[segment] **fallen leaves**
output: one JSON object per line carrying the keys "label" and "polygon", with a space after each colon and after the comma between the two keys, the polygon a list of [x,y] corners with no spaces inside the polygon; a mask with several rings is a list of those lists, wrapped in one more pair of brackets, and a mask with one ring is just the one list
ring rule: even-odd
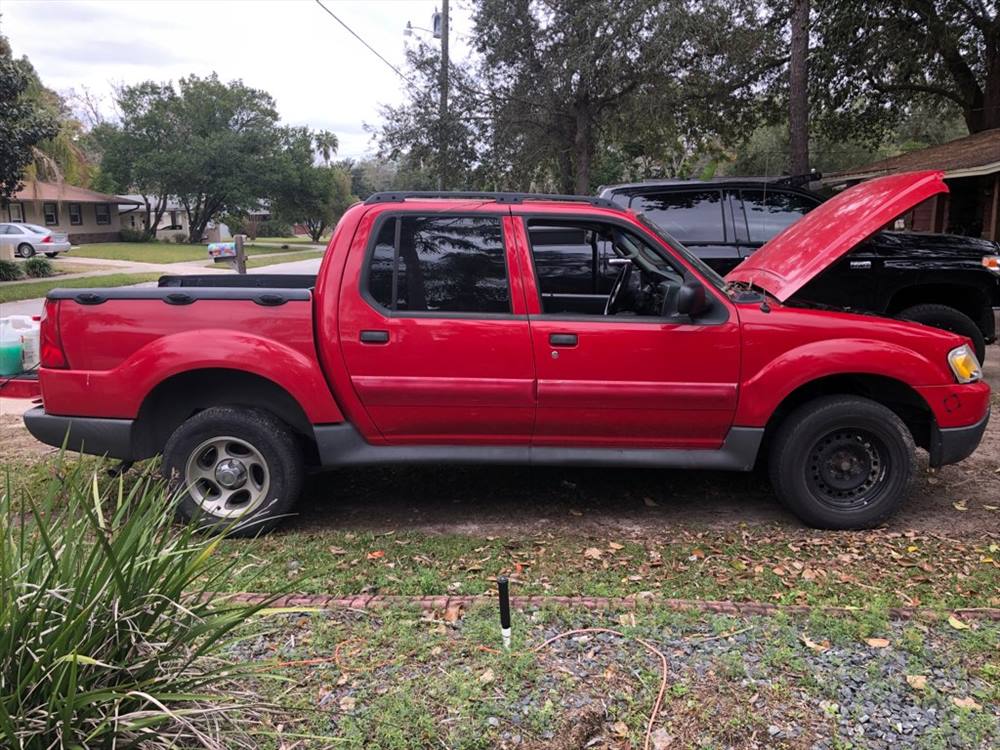
{"label": "fallen leaves", "polygon": [[803,634],[799,636],[802,643],[812,650],[818,653],[822,653],[830,649],[830,644],[828,640],[824,640],[820,642],[815,642]]}
{"label": "fallen leaves", "polygon": [[961,621],[957,616],[953,615],[949,615],[948,620],[949,625],[953,628],[957,630],[965,630],[969,629],[969,625]]}
{"label": "fallen leaves", "polygon": [[972,710],[981,710],[982,706],[976,700],[971,697],[958,698],[952,697],[951,701],[957,708]]}
{"label": "fallen leaves", "polygon": [[927,683],[927,677],[924,675],[906,675],[906,681],[911,688],[915,690],[924,690]]}
{"label": "fallen leaves", "polygon": [[356,698],[349,696],[342,696],[339,701],[339,707],[341,711],[346,713],[354,710],[356,706]]}
{"label": "fallen leaves", "polygon": [[368,560],[373,560],[383,558],[386,554],[384,550],[374,550],[376,551],[368,552],[366,556]]}
{"label": "fallen leaves", "polygon": [[479,683],[484,685],[489,684],[495,681],[495,673],[491,668],[487,668],[484,672],[481,673],[478,679]]}
{"label": "fallen leaves", "polygon": [[967,501],[965,500],[957,500],[952,503],[952,506],[958,511],[964,512],[968,510]]}
{"label": "fallen leaves", "polygon": [[673,736],[669,735],[665,729],[661,727],[655,730],[650,737],[651,745],[654,750],[666,750],[672,746],[674,742]]}
{"label": "fallen leaves", "polygon": [[588,559],[597,560],[601,559],[603,555],[603,551],[596,547],[588,547],[583,551],[583,556]]}
{"label": "fallen leaves", "polygon": [[889,647],[890,643],[889,639],[881,638],[866,638],[865,641],[870,647],[875,648],[885,648]]}

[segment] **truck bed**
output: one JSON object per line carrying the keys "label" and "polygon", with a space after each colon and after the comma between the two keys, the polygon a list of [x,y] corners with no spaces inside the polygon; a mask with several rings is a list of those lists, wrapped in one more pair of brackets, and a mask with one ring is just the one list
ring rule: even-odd
{"label": "truck bed", "polygon": [[210,287],[243,288],[296,289],[312,289],[316,284],[316,275],[268,274],[196,274],[194,275],[165,275],[160,277],[158,281],[158,287]]}

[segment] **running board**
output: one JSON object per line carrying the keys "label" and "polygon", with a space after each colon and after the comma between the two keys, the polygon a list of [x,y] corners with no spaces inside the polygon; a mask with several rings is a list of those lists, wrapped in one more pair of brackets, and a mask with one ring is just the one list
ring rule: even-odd
{"label": "running board", "polygon": [[386,446],[368,444],[350,423],[313,426],[321,465],[325,468],[366,465],[409,464],[488,464],[623,467],[749,471],[753,469],[764,432],[764,428],[732,427],[720,449],[677,449],[566,447],[544,446],[446,445],[408,445]]}

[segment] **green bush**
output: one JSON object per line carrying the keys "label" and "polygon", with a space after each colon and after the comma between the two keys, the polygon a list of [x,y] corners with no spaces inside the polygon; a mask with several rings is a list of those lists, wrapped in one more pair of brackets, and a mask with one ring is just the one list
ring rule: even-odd
{"label": "green bush", "polygon": [[261,237],[288,237],[292,236],[292,228],[290,224],[272,219],[260,223],[258,227],[256,236]]}
{"label": "green bush", "polygon": [[151,240],[151,238],[147,237],[144,231],[128,228],[122,228],[120,231],[121,242],[147,242]]}
{"label": "green bush", "polygon": [[37,278],[43,278],[50,277],[55,275],[55,270],[51,261],[46,258],[34,257],[24,262],[24,272],[28,277]]}
{"label": "green bush", "polygon": [[9,281],[18,280],[24,277],[24,272],[21,267],[17,262],[4,260],[0,260],[0,281]]}
{"label": "green bush", "polygon": [[60,462],[42,484],[14,484],[9,472],[0,507],[0,746],[30,749],[119,747],[164,748],[244,744],[237,719],[252,712],[245,702],[238,706],[231,681],[249,676],[252,666],[238,663],[229,652],[236,628],[262,608],[213,600],[209,592],[225,590],[226,580],[239,565],[214,553],[218,541],[173,524],[173,512],[161,482],[149,476],[108,480],[101,464],[88,459],[69,467]]}

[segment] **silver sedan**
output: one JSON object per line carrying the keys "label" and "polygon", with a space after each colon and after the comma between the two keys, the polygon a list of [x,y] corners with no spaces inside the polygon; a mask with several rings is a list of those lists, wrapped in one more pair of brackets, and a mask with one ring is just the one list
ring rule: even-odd
{"label": "silver sedan", "polygon": [[43,253],[52,259],[61,253],[69,252],[71,247],[67,234],[57,233],[38,225],[19,223],[0,223],[0,245],[12,247],[15,254],[22,258],[29,258],[38,253]]}

